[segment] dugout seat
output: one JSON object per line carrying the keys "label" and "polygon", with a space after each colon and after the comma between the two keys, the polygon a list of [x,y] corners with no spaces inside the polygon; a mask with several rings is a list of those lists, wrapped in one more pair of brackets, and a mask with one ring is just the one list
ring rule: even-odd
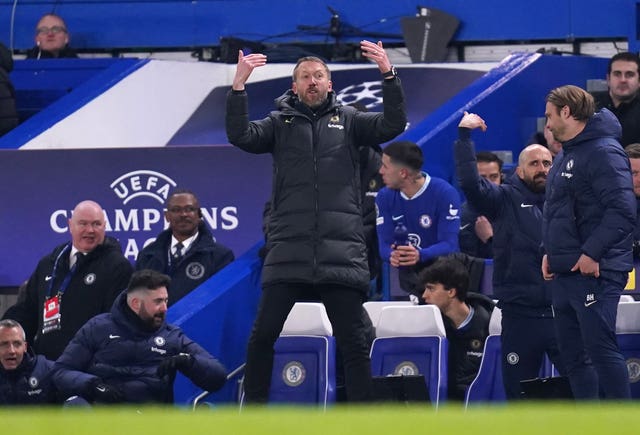
{"label": "dugout seat", "polygon": [[619,347],[626,361],[629,377],[632,399],[640,399],[640,301],[633,302],[622,302],[618,304],[617,320],[616,325],[616,334]]}
{"label": "dugout seat", "polygon": [[465,407],[474,402],[489,402],[487,401],[501,402],[505,401],[506,397],[502,377],[501,350],[501,326],[502,314],[500,309],[495,307],[492,312],[489,327],[489,335],[486,340],[483,355],[478,373],[476,377],[472,382],[467,390],[465,398]]}
{"label": "dugout seat", "polygon": [[436,406],[446,399],[447,389],[447,361],[448,343],[441,314],[437,307],[433,305],[415,306],[393,305],[384,307],[381,311],[376,329],[376,338],[373,343],[371,351],[372,376],[406,375],[424,375],[431,401]]}
{"label": "dugout seat", "polygon": [[319,303],[296,303],[289,314],[279,338],[276,342],[269,401],[271,403],[316,404],[323,406],[336,401],[335,352],[335,339],[332,335],[332,327],[323,304]]}
{"label": "dugout seat", "polygon": [[390,306],[413,306],[412,302],[408,301],[368,301],[363,304],[364,309],[368,314],[374,328],[376,328],[383,308]]}

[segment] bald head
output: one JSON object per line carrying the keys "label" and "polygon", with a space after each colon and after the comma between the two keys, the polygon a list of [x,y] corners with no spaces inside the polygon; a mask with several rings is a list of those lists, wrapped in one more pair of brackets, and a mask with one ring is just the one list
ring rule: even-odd
{"label": "bald head", "polygon": [[86,253],[91,251],[104,242],[105,234],[105,219],[102,207],[96,202],[90,200],[86,200],[77,204],[73,211],[72,216],[69,220],[69,230],[72,236],[73,246],[82,252]]}
{"label": "bald head", "polygon": [[518,166],[516,170],[517,174],[529,188],[532,191],[538,193],[544,192],[547,176],[552,163],[552,155],[548,148],[539,144],[532,144],[523,149],[519,156]]}

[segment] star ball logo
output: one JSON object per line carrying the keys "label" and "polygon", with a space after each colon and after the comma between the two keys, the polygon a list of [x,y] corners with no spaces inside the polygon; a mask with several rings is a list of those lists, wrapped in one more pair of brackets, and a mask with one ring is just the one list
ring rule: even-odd
{"label": "star ball logo", "polygon": [[[123,248],[125,256],[131,260],[135,260],[140,250],[155,240],[155,237],[169,226],[164,217],[166,199],[179,184],[171,177],[158,171],[148,170],[136,170],[120,175],[110,183],[109,188],[122,204],[124,208],[104,209],[106,223],[105,227],[107,234],[118,238]],[[213,231],[220,230],[230,231],[236,229],[239,224],[237,207],[232,205],[221,207],[201,204],[202,219]],[[59,233],[68,233],[68,219],[73,211],[61,209],[53,212],[50,217],[50,225],[53,231]],[[139,208],[135,206],[136,201],[144,198],[150,198],[158,206]]]}

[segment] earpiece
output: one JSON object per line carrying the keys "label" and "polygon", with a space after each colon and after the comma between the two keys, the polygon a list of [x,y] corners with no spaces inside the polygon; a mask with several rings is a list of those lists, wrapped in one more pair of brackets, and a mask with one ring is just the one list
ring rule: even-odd
{"label": "earpiece", "polygon": [[37,41],[36,43],[39,48],[41,44],[40,41]]}

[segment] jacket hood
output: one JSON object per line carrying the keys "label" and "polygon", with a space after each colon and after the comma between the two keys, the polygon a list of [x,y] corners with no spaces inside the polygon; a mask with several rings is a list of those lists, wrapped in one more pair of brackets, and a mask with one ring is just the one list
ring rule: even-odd
{"label": "jacket hood", "polygon": [[620,123],[617,118],[612,112],[605,108],[590,117],[584,129],[575,137],[564,143],[563,144],[563,148],[570,148],[582,142],[598,138],[609,137],[614,138],[618,141],[620,141],[622,134],[622,128]]}
{"label": "jacket hood", "polygon": [[166,320],[157,328],[151,328],[141,320],[139,316],[131,309],[127,303],[127,295],[126,290],[120,293],[114,302],[110,312],[113,318],[114,322],[125,327],[128,330],[135,334],[144,335],[155,334],[166,326]]}

